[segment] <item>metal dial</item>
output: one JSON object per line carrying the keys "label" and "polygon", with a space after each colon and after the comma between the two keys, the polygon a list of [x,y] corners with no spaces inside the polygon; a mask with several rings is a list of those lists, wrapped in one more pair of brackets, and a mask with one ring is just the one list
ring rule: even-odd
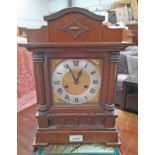
{"label": "metal dial", "polygon": [[93,98],[98,92],[100,88],[101,82],[101,77],[100,72],[96,67],[90,60],[84,59],[69,59],[59,63],[53,72],[52,77],[52,85],[55,95],[60,99],[66,103],[77,104],[79,104],[87,102]]}

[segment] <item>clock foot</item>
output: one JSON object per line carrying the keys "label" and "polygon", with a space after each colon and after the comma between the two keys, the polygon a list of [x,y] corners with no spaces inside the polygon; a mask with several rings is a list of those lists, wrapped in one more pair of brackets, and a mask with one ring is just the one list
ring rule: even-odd
{"label": "clock foot", "polygon": [[118,138],[118,142],[110,143],[105,143],[106,146],[120,146],[121,144],[120,138],[119,140]]}
{"label": "clock foot", "polygon": [[33,145],[34,152],[35,151],[37,151],[40,145],[41,146],[45,146],[49,144],[47,143],[38,143],[36,142],[36,138],[35,138],[32,145]]}

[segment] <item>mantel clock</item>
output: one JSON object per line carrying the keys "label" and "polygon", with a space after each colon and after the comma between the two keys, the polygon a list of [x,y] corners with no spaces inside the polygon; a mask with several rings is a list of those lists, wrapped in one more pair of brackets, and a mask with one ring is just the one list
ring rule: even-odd
{"label": "mantel clock", "polygon": [[119,52],[133,43],[122,43],[123,39],[123,29],[111,29],[101,23],[104,21],[104,16],[98,16],[84,9],[78,8],[70,8],[59,11],[55,14],[47,16],[44,18],[49,24],[38,30],[27,30],[28,44],[20,44],[33,52],[33,57],[35,76],[37,95],[37,116],[38,126],[36,134],[35,145],[45,145],[49,143],[92,143],[96,142],[100,143],[104,143],[108,145],[116,145],[120,144],[117,130],[115,126],[115,120],[117,116],[115,112],[114,101],[116,77],[117,73],[117,63],[119,59]]}

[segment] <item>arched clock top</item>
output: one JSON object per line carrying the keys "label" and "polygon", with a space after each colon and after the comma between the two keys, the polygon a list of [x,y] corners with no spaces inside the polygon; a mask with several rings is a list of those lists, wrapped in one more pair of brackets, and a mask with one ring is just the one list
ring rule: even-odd
{"label": "arched clock top", "polygon": [[100,21],[101,21],[101,22],[105,20],[105,16],[103,16],[97,15],[85,9],[76,7],[71,7],[73,8],[68,8],[61,10],[60,11],[50,15],[44,17],[44,20],[48,21],[52,21],[62,17],[65,15],[70,14],[76,13],[77,14],[81,14],[88,17],[94,19],[92,20]]}
{"label": "arched clock top", "polygon": [[59,43],[88,42],[118,42],[127,41],[126,37],[127,33],[125,33],[127,30],[121,28],[113,29],[109,28],[107,25],[103,25],[102,21],[105,21],[105,16],[103,16],[97,15],[85,9],[76,7],[71,7],[73,8],[67,8],[53,14],[44,17],[44,20],[48,22],[47,26],[42,27],[38,30],[27,30],[27,34],[28,42],[42,42],[55,43],[53,42]]}

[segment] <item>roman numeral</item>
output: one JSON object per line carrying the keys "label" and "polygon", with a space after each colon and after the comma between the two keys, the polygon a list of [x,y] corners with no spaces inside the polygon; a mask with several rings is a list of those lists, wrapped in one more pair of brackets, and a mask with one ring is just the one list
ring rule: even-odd
{"label": "roman numeral", "polygon": [[92,94],[96,93],[95,92],[95,89],[93,88],[91,88],[89,92]]}
{"label": "roman numeral", "polygon": [[78,103],[79,102],[78,98],[75,98],[75,103]]}
{"label": "roman numeral", "polygon": [[79,61],[77,60],[73,60],[74,67],[75,66],[79,66]]}
{"label": "roman numeral", "polygon": [[70,100],[70,96],[69,95],[65,95],[65,99],[68,100]]}
{"label": "roman numeral", "polygon": [[92,71],[90,74],[92,75],[96,73],[96,71]]}
{"label": "roman numeral", "polygon": [[58,88],[57,91],[61,96],[63,93],[63,92],[62,88]]}
{"label": "roman numeral", "polygon": [[57,74],[63,74],[61,72],[57,72]]}
{"label": "roman numeral", "polygon": [[83,97],[86,99],[88,99],[88,97],[86,96]]}
{"label": "roman numeral", "polygon": [[93,80],[93,84],[98,84],[98,80]]}
{"label": "roman numeral", "polygon": [[88,63],[87,63],[84,68],[86,68],[88,65]]}
{"label": "roman numeral", "polygon": [[62,65],[67,69],[69,68],[68,64],[64,64],[66,65]]}
{"label": "roman numeral", "polygon": [[54,81],[54,84],[58,85],[57,84],[59,85],[60,83],[60,81]]}

